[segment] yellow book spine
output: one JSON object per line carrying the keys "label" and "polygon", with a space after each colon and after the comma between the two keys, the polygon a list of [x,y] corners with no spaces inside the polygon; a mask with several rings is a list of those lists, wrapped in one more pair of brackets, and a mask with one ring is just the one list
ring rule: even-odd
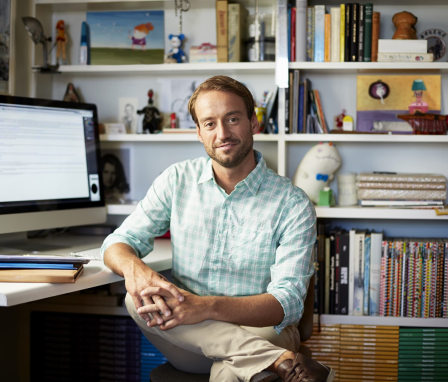
{"label": "yellow book spine", "polygon": [[345,49],[345,4],[340,4],[340,9],[341,13],[340,18],[340,61],[344,63]]}

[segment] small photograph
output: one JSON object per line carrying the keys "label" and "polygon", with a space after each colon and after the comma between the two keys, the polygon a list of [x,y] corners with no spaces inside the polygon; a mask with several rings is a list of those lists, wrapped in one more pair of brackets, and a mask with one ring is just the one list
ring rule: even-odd
{"label": "small photograph", "polygon": [[130,149],[117,149],[115,150],[103,150],[101,160],[101,173],[106,203],[111,204],[124,204],[128,198],[127,196],[130,191],[129,181],[130,167]]}
{"label": "small photograph", "polygon": [[138,64],[158,64],[163,63],[164,57],[164,10],[138,10],[136,11],[97,11],[87,12],[86,19],[90,29],[91,43],[91,47],[90,52],[92,65],[115,65]]}
{"label": "small photograph", "polygon": [[118,122],[125,126],[126,133],[131,134],[136,134],[138,129],[138,118],[137,114],[138,104],[138,98],[119,98],[118,103],[118,109],[119,113],[118,118]]}

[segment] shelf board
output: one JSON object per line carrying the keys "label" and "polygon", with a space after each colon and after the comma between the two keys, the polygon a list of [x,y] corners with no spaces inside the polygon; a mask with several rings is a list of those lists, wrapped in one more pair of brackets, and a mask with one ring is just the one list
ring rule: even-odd
{"label": "shelf board", "polygon": [[140,64],[132,65],[64,65],[57,68],[62,74],[67,73],[86,74],[93,73],[97,74],[104,73],[139,74],[152,72],[157,73],[161,72],[174,74],[178,73],[183,74],[191,73],[195,74],[200,73],[214,73],[231,72],[241,73],[254,72],[258,73],[265,72],[273,75],[275,70],[275,62],[239,62],[235,63],[193,63],[171,64],[160,64],[144,65]]}
{"label": "shelf board", "polygon": [[[187,142],[199,142],[194,129],[192,133],[187,133],[147,134],[100,134],[100,142]],[[279,140],[278,135],[272,134],[257,134],[253,136],[255,141],[259,141],[276,142]]]}
{"label": "shelf board", "polygon": [[448,220],[448,215],[436,215],[435,210],[431,209],[398,208],[362,207],[357,206],[349,207],[322,207],[316,206],[316,213],[318,218],[357,219],[371,219],[392,220],[390,219],[399,220]]}
{"label": "shelf board", "polygon": [[349,71],[356,72],[382,70],[401,70],[399,71],[408,70],[435,70],[448,71],[448,62],[289,62],[289,68],[293,69],[297,69],[317,71]]}
{"label": "shelf board", "polygon": [[285,134],[284,137],[286,142],[320,142],[324,141],[339,142],[364,142],[369,143],[373,142],[396,143],[448,143],[448,135],[424,135],[402,134],[358,134],[354,133],[346,134],[338,134]]}
{"label": "shelf board", "polygon": [[326,325],[344,324],[357,325],[366,325],[389,326],[423,327],[448,327],[448,320],[445,318],[419,318],[397,317],[369,316],[338,315],[322,314],[320,317],[321,324]]}

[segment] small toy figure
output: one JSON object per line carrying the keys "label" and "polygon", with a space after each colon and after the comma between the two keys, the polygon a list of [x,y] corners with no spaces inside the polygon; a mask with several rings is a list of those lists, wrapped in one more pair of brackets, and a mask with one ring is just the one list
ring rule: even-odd
{"label": "small toy figure", "polygon": [[152,23],[148,22],[148,23],[138,25],[134,27],[132,36],[129,36],[132,42],[132,49],[139,48],[142,50],[146,50],[146,37],[149,33],[151,31],[155,28],[154,27]]}
{"label": "small toy figure", "polygon": [[144,114],[142,126],[143,133],[146,134],[150,133],[152,134],[160,132],[161,116],[159,111],[153,104],[153,100],[152,98],[154,93],[152,89],[150,89],[147,94],[148,94],[148,105],[141,109],[142,110],[137,110],[137,114]]}
{"label": "small toy figure", "polygon": [[295,173],[293,180],[293,184],[301,188],[307,194],[311,201],[317,204],[319,201],[319,197],[320,191],[327,187],[334,177],[334,173],[338,170],[341,165],[342,161],[339,153],[335,146],[331,143],[320,143],[312,147],[305,155],[301,161]]}
{"label": "small toy figure", "polygon": [[417,112],[418,111],[422,113],[426,113],[428,110],[428,105],[427,103],[423,101],[423,93],[427,90],[423,80],[419,79],[417,79],[413,81],[412,90],[416,99],[415,102],[411,103],[408,108],[410,113],[413,114]]}
{"label": "small toy figure", "polygon": [[417,39],[415,25],[419,19],[411,13],[406,11],[401,12],[397,13],[393,16],[392,21],[396,28],[396,30],[392,38],[395,39]]}
{"label": "small toy figure", "polygon": [[70,82],[69,84],[68,82],[66,89],[63,99],[63,101],[69,102],[73,102],[77,103],[81,102],[80,97],[75,88],[74,84]]}
{"label": "small toy figure", "polygon": [[168,54],[165,60],[166,63],[181,63],[186,62],[186,57],[185,53],[182,49],[182,45],[185,38],[185,34],[180,34],[176,35],[171,33],[168,37],[172,46],[168,53]]}
{"label": "small toy figure", "polygon": [[56,59],[57,63],[62,65],[66,63],[66,51],[67,37],[65,31],[65,24],[64,20],[59,20],[56,25]]}

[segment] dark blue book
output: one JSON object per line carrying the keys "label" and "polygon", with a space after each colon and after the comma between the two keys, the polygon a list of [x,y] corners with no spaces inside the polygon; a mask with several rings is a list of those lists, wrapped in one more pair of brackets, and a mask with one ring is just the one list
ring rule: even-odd
{"label": "dark blue book", "polygon": [[0,269],[71,269],[69,270],[78,268],[74,264],[66,263],[41,263],[27,262],[29,263],[23,262],[0,262]]}

